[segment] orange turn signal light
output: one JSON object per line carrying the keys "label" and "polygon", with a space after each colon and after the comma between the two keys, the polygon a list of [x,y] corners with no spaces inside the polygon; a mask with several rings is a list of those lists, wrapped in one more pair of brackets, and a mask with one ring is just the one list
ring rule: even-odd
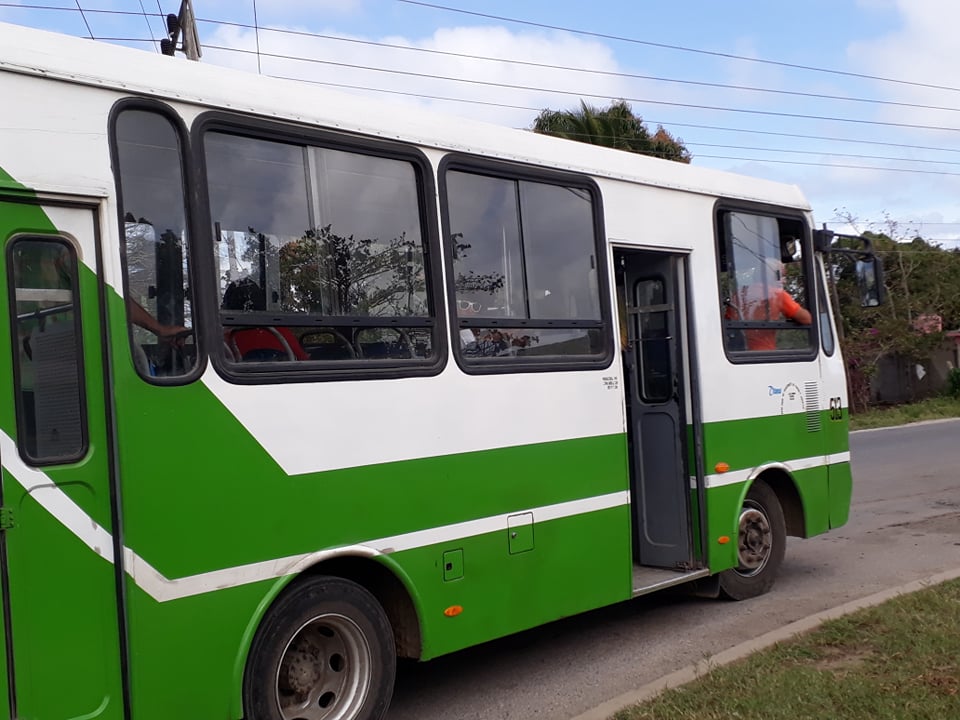
{"label": "orange turn signal light", "polygon": [[718,539],[718,543],[722,545],[727,544],[731,541],[729,536],[720,536]]}
{"label": "orange turn signal light", "polygon": [[455,605],[447,608],[443,611],[443,614],[448,617],[455,617],[463,612],[463,606]]}
{"label": "orange turn signal light", "polygon": [[730,467],[728,463],[724,462],[718,462],[715,466],[715,471],[718,473],[725,473],[729,471]]}

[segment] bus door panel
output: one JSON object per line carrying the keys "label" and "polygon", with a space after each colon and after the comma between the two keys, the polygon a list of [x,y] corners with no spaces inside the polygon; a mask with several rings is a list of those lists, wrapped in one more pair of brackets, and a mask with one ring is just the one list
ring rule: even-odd
{"label": "bus door panel", "polygon": [[97,229],[95,205],[82,203],[60,206],[0,199],[0,241],[2,245],[4,292],[0,293],[0,424],[0,484],[2,503],[0,542],[6,693],[0,699],[0,717],[21,718],[123,718],[109,457],[105,417],[104,368],[96,253]]}
{"label": "bus door panel", "polygon": [[617,282],[621,313],[625,313],[627,337],[624,346],[624,370],[630,456],[634,559],[636,564],[665,568],[688,569],[692,562],[689,480],[687,466],[686,431],[683,408],[683,367],[678,274],[681,258],[666,253],[621,250],[616,253]]}

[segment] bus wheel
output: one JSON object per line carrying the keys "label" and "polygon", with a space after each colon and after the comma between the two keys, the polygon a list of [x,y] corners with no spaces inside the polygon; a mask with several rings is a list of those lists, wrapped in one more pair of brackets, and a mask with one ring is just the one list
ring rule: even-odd
{"label": "bus wheel", "polygon": [[254,638],[244,677],[243,698],[245,717],[249,720],[380,720],[385,716],[392,694],[396,664],[396,655],[392,630],[385,612],[371,593],[352,581],[334,577],[313,577],[297,583],[278,599],[265,617]]}
{"label": "bus wheel", "polygon": [[719,579],[721,593],[727,598],[741,600],[761,595],[770,590],[784,557],[786,540],[785,522],[783,512],[775,492],[764,482],[756,480],[749,489],[740,512],[738,532],[738,564],[735,568],[722,572]]}

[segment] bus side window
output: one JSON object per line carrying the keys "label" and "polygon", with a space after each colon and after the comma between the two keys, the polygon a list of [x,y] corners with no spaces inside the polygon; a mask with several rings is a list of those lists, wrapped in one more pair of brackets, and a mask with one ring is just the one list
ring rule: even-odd
{"label": "bus side window", "polygon": [[213,129],[202,135],[214,241],[213,254],[220,286],[220,320],[230,372],[311,372],[342,371],[347,362],[356,367],[422,366],[438,357],[429,249],[421,211],[424,200],[422,170],[415,158],[383,157],[374,147],[336,148],[311,143],[254,137]]}
{"label": "bus side window", "polygon": [[815,337],[812,331],[813,319],[810,311],[812,295],[809,291],[808,257],[804,250],[806,234],[801,220],[740,212],[722,211],[718,223],[721,233],[718,240],[719,278],[725,349],[743,359],[748,359],[750,353],[767,355],[771,353],[809,356],[815,348]]}
{"label": "bus side window", "polygon": [[591,188],[512,176],[509,169],[498,175],[454,167],[444,174],[449,231],[448,240],[454,296],[454,319],[460,339],[460,356],[466,367],[553,363],[560,369],[572,362],[605,364],[611,329],[601,309],[601,284],[598,273],[599,239],[595,217],[597,197]]}
{"label": "bus side window", "polygon": [[146,377],[175,377],[191,374],[198,362],[192,331],[194,306],[191,287],[180,134],[173,122],[161,113],[139,109],[128,109],[118,113],[115,126],[117,163],[120,190],[127,304],[132,356],[139,373]]}
{"label": "bus side window", "polygon": [[18,442],[25,460],[34,465],[68,462],[82,457],[86,448],[81,366],[81,349],[76,256],[71,246],[61,240],[28,238],[14,241],[10,249],[9,284],[13,291],[13,330]]}

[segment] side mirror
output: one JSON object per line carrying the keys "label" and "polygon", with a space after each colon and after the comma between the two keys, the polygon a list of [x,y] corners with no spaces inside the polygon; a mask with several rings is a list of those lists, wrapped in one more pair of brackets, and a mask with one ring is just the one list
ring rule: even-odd
{"label": "side mirror", "polygon": [[862,307],[876,307],[882,304],[883,298],[882,265],[880,261],[876,256],[871,255],[859,258],[856,262],[856,275],[860,292]]}
{"label": "side mirror", "polygon": [[[837,234],[825,228],[813,231],[814,249],[828,256],[834,254],[855,258],[855,273],[860,291],[862,307],[879,307],[884,301],[884,291],[882,262],[874,253],[871,239],[867,237]],[[860,249],[841,247],[834,244],[838,240],[845,240],[852,245],[861,245]]]}

